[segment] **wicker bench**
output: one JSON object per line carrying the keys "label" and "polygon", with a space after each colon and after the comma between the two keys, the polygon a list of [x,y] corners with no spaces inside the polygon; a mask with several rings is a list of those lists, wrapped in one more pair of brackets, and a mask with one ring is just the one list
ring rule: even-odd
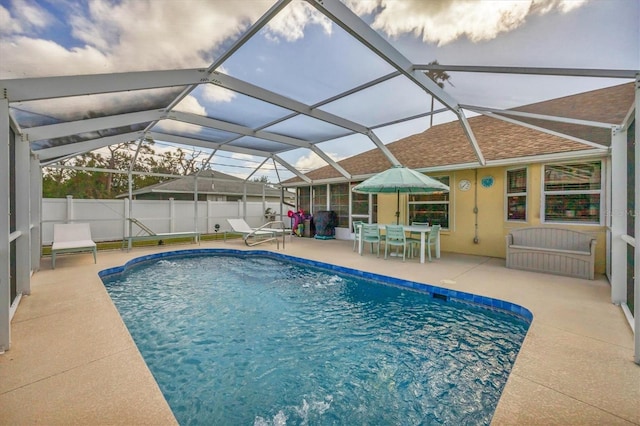
{"label": "wicker bench", "polygon": [[553,274],[577,277],[594,280],[594,270],[596,239],[588,234],[568,229],[540,227],[529,227],[511,230],[506,237],[506,264],[507,268],[544,272]]}

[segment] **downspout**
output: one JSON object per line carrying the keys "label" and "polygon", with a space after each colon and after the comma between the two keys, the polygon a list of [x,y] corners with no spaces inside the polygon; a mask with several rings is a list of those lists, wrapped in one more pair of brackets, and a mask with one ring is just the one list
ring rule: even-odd
{"label": "downspout", "polygon": [[475,219],[474,233],[474,237],[473,241],[474,245],[479,243],[478,230],[478,178],[478,171],[479,170],[475,169],[474,195],[474,206],[473,211]]}

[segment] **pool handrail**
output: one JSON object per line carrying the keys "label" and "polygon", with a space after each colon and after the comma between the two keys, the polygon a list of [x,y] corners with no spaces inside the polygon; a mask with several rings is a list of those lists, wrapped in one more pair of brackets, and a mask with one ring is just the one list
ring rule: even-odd
{"label": "pool handrail", "polygon": [[[243,237],[245,244],[250,247],[261,244],[268,241],[276,241],[278,251],[279,249],[279,234],[282,234],[282,240],[283,250],[285,247],[285,238],[287,231],[286,227],[283,221],[271,221],[259,227],[254,229],[249,233]],[[258,234],[264,236],[266,232],[271,232],[272,236],[265,238],[258,238]],[[280,228],[274,228],[274,225],[278,225]],[[252,237],[254,238],[252,242],[248,241]]]}

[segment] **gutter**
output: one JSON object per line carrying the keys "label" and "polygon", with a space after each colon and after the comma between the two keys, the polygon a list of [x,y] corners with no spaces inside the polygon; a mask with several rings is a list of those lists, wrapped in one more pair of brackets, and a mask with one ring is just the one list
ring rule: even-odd
{"label": "gutter", "polygon": [[[486,165],[482,166],[476,162],[465,163],[419,168],[413,169],[423,173],[433,173],[485,168],[510,166],[514,165],[542,163],[571,160],[593,159],[597,159],[609,156],[611,151],[610,147],[603,149],[593,149],[549,154],[535,155],[530,156],[497,160],[487,160]],[[310,183],[305,182],[281,183],[282,186],[288,188],[336,183],[353,182],[364,180],[376,174],[378,172],[374,173],[359,175],[353,175],[350,181],[341,177],[335,177],[315,180]]]}

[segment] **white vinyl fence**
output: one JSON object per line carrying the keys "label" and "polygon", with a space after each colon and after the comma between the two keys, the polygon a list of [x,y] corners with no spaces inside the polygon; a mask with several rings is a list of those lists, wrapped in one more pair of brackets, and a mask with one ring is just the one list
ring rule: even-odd
{"label": "white vinyl fence", "polygon": [[[220,225],[218,233],[231,230],[226,218],[244,218],[250,226],[257,227],[269,221],[264,215],[265,208],[270,208],[276,212],[275,220],[284,220],[285,225],[289,228],[288,206],[283,205],[282,216],[280,203],[269,202],[246,202],[246,212],[242,201],[225,202],[221,201],[190,201],[162,200],[133,200],[131,207],[128,199],[118,200],[96,200],[74,199],[70,195],[66,199],[54,198],[46,198],[42,200],[42,245],[52,244],[54,223],[90,223],[93,241],[107,241],[122,240],[129,233],[128,217],[137,219],[156,233],[197,231],[203,233],[215,233],[215,224]],[[139,229],[134,225],[132,234],[136,235]]]}

